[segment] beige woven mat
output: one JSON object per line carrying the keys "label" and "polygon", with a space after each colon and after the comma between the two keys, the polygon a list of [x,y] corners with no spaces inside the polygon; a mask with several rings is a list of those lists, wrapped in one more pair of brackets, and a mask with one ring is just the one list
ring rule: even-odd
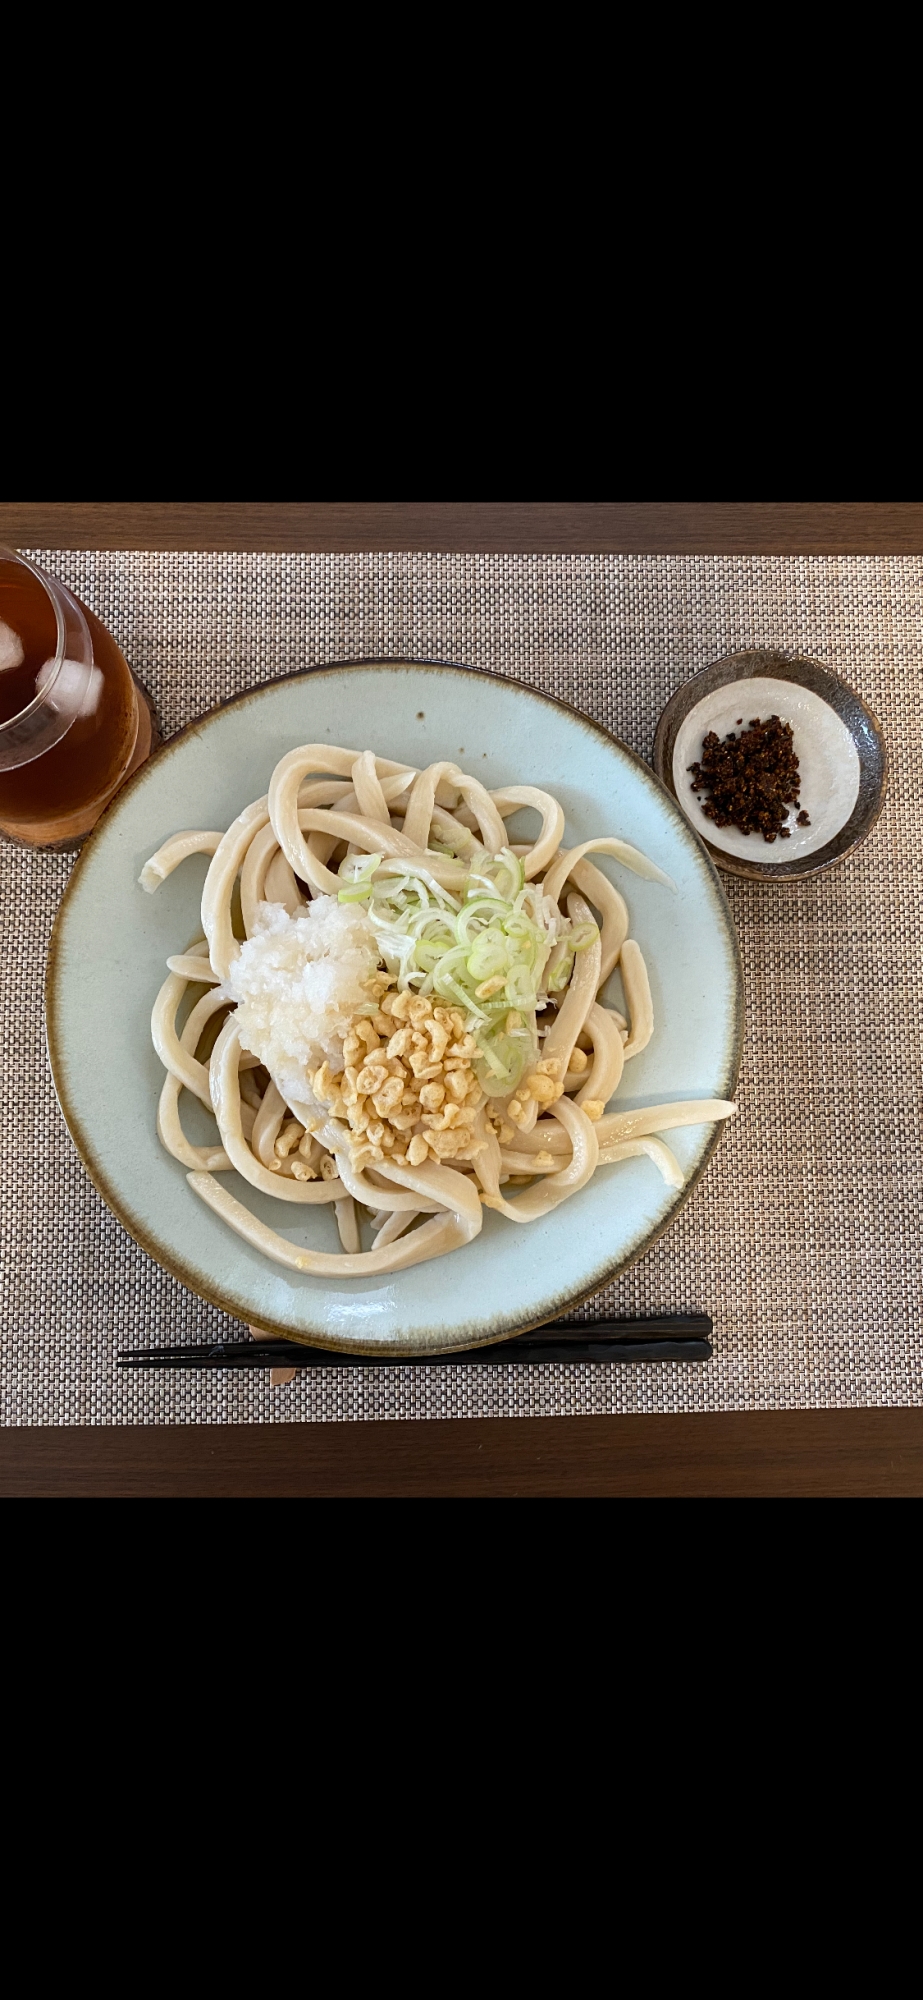
{"label": "beige woven mat", "polygon": [[749,1020],[738,1118],[674,1228],[595,1305],[615,1313],[709,1309],[716,1324],[715,1358],[708,1364],[404,1368],[306,1373],[276,1392],[260,1374],[117,1378],[112,1363],[116,1346],[233,1336],[241,1329],[166,1276],[125,1234],[88,1183],[57,1109],[43,1045],[42,978],[46,943],[71,862],[0,845],[2,1169],[0,1291],[2,1420],[9,1424],[248,1421],[916,1404],[923,1401],[921,1314],[920,1031],[923,882],[920,762],[923,563],[920,559],[182,555],[35,553],[110,626],[157,701],[167,734],[219,699],[281,672],[339,659],[388,655],[490,666],[572,702],[648,756],[659,711],[677,682],[732,649],[771,645],[819,656],[855,685],[881,716],[892,758],[891,798],[871,840],[836,871],[796,885],[726,881],[742,944]]}

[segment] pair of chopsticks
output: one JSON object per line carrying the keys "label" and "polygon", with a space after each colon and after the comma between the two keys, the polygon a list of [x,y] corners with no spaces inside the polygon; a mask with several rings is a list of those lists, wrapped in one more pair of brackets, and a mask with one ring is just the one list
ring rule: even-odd
{"label": "pair of chopsticks", "polygon": [[555,1362],[706,1361],[711,1357],[712,1320],[705,1314],[564,1324],[553,1322],[514,1339],[475,1349],[431,1354],[363,1353],[314,1348],[284,1339],[220,1343],[120,1351],[116,1356],[119,1367],[184,1369],[376,1367]]}

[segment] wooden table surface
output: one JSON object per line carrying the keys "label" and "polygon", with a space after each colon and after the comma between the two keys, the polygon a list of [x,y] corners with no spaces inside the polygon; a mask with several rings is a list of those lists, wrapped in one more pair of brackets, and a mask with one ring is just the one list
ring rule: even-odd
{"label": "wooden table surface", "polygon": [[[604,1496],[608,1497],[923,1495],[923,1410],[873,1410],[318,1424],[0,1429],[0,1494],[25,1497]],[[0,502],[0,543],[30,547],[328,551],[407,549],[500,553],[923,554],[923,503],[112,503]]]}

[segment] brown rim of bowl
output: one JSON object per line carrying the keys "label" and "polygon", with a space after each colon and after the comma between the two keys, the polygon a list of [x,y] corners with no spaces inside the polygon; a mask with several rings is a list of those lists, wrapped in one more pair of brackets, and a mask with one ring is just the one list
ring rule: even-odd
{"label": "brown rim of bowl", "polygon": [[743,679],[767,677],[789,680],[821,696],[843,721],[856,745],[860,767],[859,793],[850,819],[825,846],[799,860],[757,863],[728,854],[711,844],[690,818],[686,821],[719,870],[751,879],[790,879],[816,875],[838,864],[870,834],[882,810],[888,789],[888,755],[879,719],[854,689],[821,663],[805,656],[791,656],[769,649],[756,649],[729,655],[702,670],[677,689],[664,708],[656,729],[653,751],[654,768],[662,784],[679,805],[673,778],[673,755],[678,730],[698,703],[715,689]]}
{"label": "brown rim of bowl", "polygon": [[[494,671],[447,662],[406,659],[357,658],[277,675],[238,695],[221,700],[160,745],[110,802],[81,848],[59,904],[49,944],[45,981],[45,1020],[47,1049],[58,1101],[77,1152],[92,1184],[130,1237],[159,1265],[190,1291],[234,1319],[242,1321],[240,1301],[202,1283],[183,1263],[165,1253],[158,1240],[123,1211],[118,1191],[100,1165],[70,1101],[58,1041],[56,982],[62,918],[76,884],[106,822],[117,815],[121,803],[135,787],[146,782],[150,771],[188,737],[199,732],[224,710],[254,701],[269,687],[357,668],[409,669],[438,673],[462,673],[496,681],[564,713],[626,756],[655,791],[664,792],[686,831],[693,832],[672,792],[659,781],[649,764],[611,732],[569,704]],[[577,1307],[629,1268],[666,1232],[702,1177],[723,1136],[728,1120],[717,1121],[699,1162],[664,1219],[622,1258],[596,1272],[590,1285],[552,1300],[542,1318],[500,1327],[484,1337],[465,1339],[456,1348],[388,1345],[388,1353],[411,1359],[452,1352],[462,1355],[513,1338]],[[742,1054],[745,1009],[741,957],[733,917],[711,856],[700,841],[701,858],[719,890],[732,962],[736,972],[733,1043],[719,1093],[729,1102],[735,1095]],[[306,1346],[326,1347],[330,1351],[381,1355],[381,1345],[364,1347],[356,1341],[342,1347],[319,1332],[296,1333],[288,1326],[261,1316],[261,1330]]]}

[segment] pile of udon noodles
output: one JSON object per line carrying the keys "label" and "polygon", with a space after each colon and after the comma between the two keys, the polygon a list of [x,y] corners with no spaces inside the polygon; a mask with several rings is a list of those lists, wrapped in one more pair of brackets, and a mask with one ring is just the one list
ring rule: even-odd
{"label": "pile of udon noodles", "polygon": [[[491,791],[448,761],[421,770],[344,748],[310,744],[279,761],[266,796],[247,806],[227,830],[178,832],[154,854],[139,880],[153,891],[187,855],[212,855],[202,898],[203,940],[168,961],[169,974],[153,1010],[153,1040],[167,1071],[156,1124],[163,1145],[188,1168],[188,1185],[234,1230],[267,1257],[297,1272],[336,1278],[390,1273],[461,1247],[480,1233],[485,1205],[520,1226],[539,1219],[583,1189],[598,1168],[644,1152],[675,1188],[685,1179],[675,1157],[655,1135],[667,1129],[727,1118],[735,1107],[721,1099],[678,1102],[620,1114],[605,1111],[627,1063],[648,1043],[653,1025],[649,982],[639,946],[628,938],[628,912],[621,894],[587,857],[599,851],[653,881],[669,882],[645,856],[618,838],[603,837],[564,849],[564,812],[551,794],[527,784]],[[451,894],[464,895],[466,854],[508,851],[505,820],[526,807],[541,815],[541,830],[533,845],[511,849],[550,904],[592,922],[593,941],[575,956],[569,984],[534,1021],[536,1056],[531,1069],[505,1099],[478,1092],[463,1016],[396,985],[384,972],[345,1042],[341,1073],[328,1063],[301,1098],[284,1091],[242,1042],[233,1004],[206,1062],[195,1054],[211,1017],[229,1006],[228,982],[240,946],[232,925],[232,897],[238,878],[244,930],[250,938],[266,902],[295,915],[306,904],[299,882],[314,896],[338,896],[344,881],[334,870],[344,854],[379,854],[411,871],[417,867]],[[301,1248],[261,1222],[214,1177],[234,1169],[255,1189],[296,1206],[334,1203],[342,1252]],[[179,1121],[179,1098],[185,1088],[215,1114],[221,1148],[190,1145]],[[414,1067],[415,1039],[429,1067],[442,1050],[441,1108],[423,1113]],[[619,964],[628,1019],[596,997]],[[177,1014],[188,984],[210,986],[177,1032]],[[453,1064],[463,1102],[450,1130],[446,1090]],[[372,1213],[373,1249],[362,1251],[357,1203]],[[375,1095],[382,1105],[398,1100],[398,1133],[375,1115]]]}

